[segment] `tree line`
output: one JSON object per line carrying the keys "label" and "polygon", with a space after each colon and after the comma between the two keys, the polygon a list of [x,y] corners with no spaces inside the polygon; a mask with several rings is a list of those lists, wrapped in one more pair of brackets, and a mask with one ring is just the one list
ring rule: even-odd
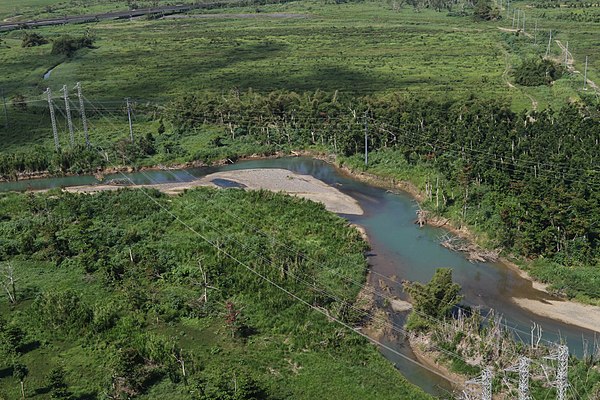
{"label": "tree line", "polygon": [[311,93],[275,92],[262,94],[250,91],[222,96],[189,95],[173,102],[167,117],[180,132],[187,132],[204,124],[219,124],[231,139],[250,137],[262,144],[281,148],[318,147],[330,149],[353,164],[364,153],[366,128],[368,135],[368,150],[372,153],[370,169],[391,176],[404,170],[425,171],[421,187],[427,194],[426,206],[443,215],[448,215],[487,234],[492,245],[526,257],[548,257],[568,266],[595,266],[600,261],[600,181],[597,168],[600,163],[600,120],[597,107],[571,103],[561,109],[515,113],[503,101],[475,99],[442,101],[398,94],[348,99],[336,93]]}

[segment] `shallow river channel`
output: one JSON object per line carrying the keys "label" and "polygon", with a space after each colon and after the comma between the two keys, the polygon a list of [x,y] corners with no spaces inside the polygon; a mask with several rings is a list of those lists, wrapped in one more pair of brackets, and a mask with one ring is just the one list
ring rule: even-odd
{"label": "shallow river channel", "polygon": [[[157,170],[125,174],[137,184],[144,184],[186,181],[215,172],[254,168],[284,168],[301,174],[312,175],[357,200],[364,211],[364,216],[342,215],[347,219],[365,228],[371,242],[371,250],[368,256],[372,271],[371,278],[373,286],[379,288],[380,279],[390,288],[392,296],[405,297],[398,284],[385,277],[396,276],[399,283],[403,279],[427,282],[438,267],[453,267],[454,280],[462,286],[465,304],[480,307],[484,310],[493,308],[503,315],[506,324],[522,340],[528,343],[533,320],[542,325],[545,339],[552,341],[566,340],[572,354],[580,356],[583,352],[583,339],[593,343],[595,332],[536,315],[521,308],[510,300],[514,297],[539,300],[550,299],[548,295],[533,288],[531,282],[519,276],[517,272],[499,263],[471,263],[462,254],[453,252],[441,246],[439,238],[446,233],[443,229],[427,227],[420,229],[413,223],[415,219],[416,203],[408,194],[391,192],[361,182],[343,173],[325,162],[309,158],[282,158],[241,162],[220,167],[169,171]],[[449,382],[390,351],[382,350],[383,354],[411,381],[431,393],[443,397],[451,387]],[[92,184],[99,182],[92,176],[69,177],[29,180],[0,184],[0,191],[35,189]],[[382,342],[410,358],[414,357],[403,338],[385,337]],[[123,174],[105,175],[105,180],[124,180]],[[406,315],[393,315],[395,323],[401,324]]]}

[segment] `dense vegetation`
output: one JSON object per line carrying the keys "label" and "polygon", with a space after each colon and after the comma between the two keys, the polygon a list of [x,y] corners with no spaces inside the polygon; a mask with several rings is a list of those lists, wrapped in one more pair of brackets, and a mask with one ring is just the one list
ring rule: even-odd
{"label": "dense vegetation", "polygon": [[[354,326],[363,314],[351,307],[360,288],[350,282],[363,280],[366,266],[363,254],[366,246],[358,233],[340,218],[326,212],[322,205],[267,192],[221,191],[201,189],[171,199],[158,193],[128,190],[90,195],[55,193],[37,195],[9,194],[0,196],[0,266],[3,278],[9,275],[16,279],[15,297],[0,296],[0,398],[18,398],[22,380],[28,397],[46,398],[47,393],[72,393],[75,398],[167,398],[171,399],[346,398],[428,398],[408,384],[366,340],[349,331],[253,274],[252,269],[321,310]],[[174,213],[199,235],[185,228],[170,213]]]}
{"label": "dense vegetation", "polygon": [[[537,343],[532,346],[525,346],[502,321],[502,317],[494,314],[482,315],[479,310],[474,310],[460,306],[460,286],[452,282],[452,269],[438,269],[430,281],[425,284],[417,282],[404,282],[405,289],[410,293],[413,303],[413,309],[407,321],[407,329],[411,331],[411,343],[449,366],[452,371],[469,376],[478,375],[481,371],[481,359],[490,368],[493,375],[493,393],[501,398],[516,398],[518,394],[516,389],[517,373],[507,371],[516,365],[518,357],[529,357],[532,361],[530,367],[530,398],[544,398],[556,396],[556,390],[546,372],[550,365],[543,360],[555,351],[555,347]],[[572,357],[569,361],[568,379],[569,383],[569,398],[594,400],[600,396],[600,354],[596,344],[594,349],[582,359]]]}
{"label": "dense vegetation", "polygon": [[58,38],[53,41],[51,53],[53,55],[61,55],[71,57],[79,50],[83,48],[91,48],[93,45],[94,39],[88,35],[84,36],[78,37],[63,36]]}
{"label": "dense vegetation", "polygon": [[[550,258],[567,267],[557,276],[572,276],[572,282],[558,288],[570,295],[583,294],[598,299],[597,285],[579,285],[578,269],[597,265],[600,258],[600,200],[597,188],[600,183],[596,169],[600,161],[597,142],[600,135],[597,111],[575,105],[566,106],[561,110],[517,115],[501,103],[475,100],[464,102],[425,101],[399,95],[346,100],[332,93],[301,94],[277,92],[264,95],[253,93],[223,97],[186,97],[172,105],[171,118],[175,126],[186,132],[205,122],[222,123],[231,137],[251,136],[260,143],[280,147],[326,146],[338,154],[347,157],[350,165],[359,166],[362,160],[355,155],[364,153],[364,123],[368,124],[371,156],[369,170],[401,180],[412,180],[427,192],[426,206],[435,212],[469,225],[488,235],[489,244],[523,256]],[[599,275],[593,267],[586,272],[587,278],[595,282]]]}
{"label": "dense vegetation", "polygon": [[516,68],[514,73],[515,77],[515,81],[519,84],[526,86],[532,86],[547,85],[551,83],[562,76],[563,72],[563,68],[553,61],[549,59],[538,57],[526,59]]}
{"label": "dense vegetation", "polygon": [[600,207],[598,193],[599,138],[598,108],[573,104],[556,111],[515,113],[501,102],[474,99],[466,101],[438,101],[397,94],[357,98],[322,92],[300,94],[282,91],[262,94],[254,91],[234,92],[222,95],[193,95],[181,97],[159,114],[161,119],[154,133],[149,132],[133,144],[124,139],[102,150],[74,151],[68,149],[60,153],[26,151],[0,157],[0,171],[6,178],[18,172],[40,170],[82,172],[106,166],[103,150],[124,164],[137,163],[157,164],[172,161],[235,159],[240,155],[259,153],[267,154],[294,149],[315,148],[333,152],[351,167],[362,168],[365,122],[369,131],[370,171],[398,180],[410,180],[427,194],[424,206],[461,224],[469,225],[485,237],[484,246],[504,249],[505,253],[533,259],[542,257],[547,261],[532,263],[533,273],[545,281],[553,283],[558,292],[589,301],[600,298],[597,267],[600,257]]}

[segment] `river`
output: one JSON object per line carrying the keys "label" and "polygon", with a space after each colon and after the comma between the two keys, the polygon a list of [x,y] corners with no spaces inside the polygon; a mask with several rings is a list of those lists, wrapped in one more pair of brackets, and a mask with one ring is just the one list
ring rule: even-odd
{"label": "river", "polygon": [[[424,227],[420,228],[414,224],[416,205],[415,200],[405,193],[395,193],[363,183],[343,173],[331,165],[319,160],[299,157],[245,161],[234,164],[217,167],[167,171],[155,170],[125,174],[137,184],[144,184],[189,181],[194,177],[201,177],[214,172],[253,168],[282,168],[317,178],[356,199],[365,212],[360,216],[342,215],[349,220],[364,227],[370,239],[371,250],[368,256],[372,272],[372,283],[376,288],[381,275],[388,277],[395,275],[399,281],[403,279],[427,282],[438,267],[452,267],[454,280],[462,286],[465,304],[482,307],[484,311],[493,308],[503,315],[506,325],[514,330],[521,340],[529,343],[529,333],[533,321],[542,325],[545,339],[551,341],[563,340],[568,344],[571,353],[581,357],[583,353],[583,338],[593,344],[595,332],[536,315],[519,307],[510,300],[515,297],[543,300],[551,297],[533,288],[531,282],[523,278],[515,271],[500,263],[471,263],[461,254],[450,251],[439,244],[439,238],[446,232],[441,228]],[[382,352],[412,382],[433,394],[444,396],[451,387],[450,383],[389,351]],[[48,178],[0,184],[0,191],[35,189],[91,184],[99,182],[94,176],[72,176],[74,177]],[[415,358],[402,338],[386,337],[383,342],[409,357]],[[391,281],[386,281],[394,296],[405,297],[398,285]],[[123,180],[123,174],[105,175],[105,180],[116,179]],[[404,315],[394,315],[394,322],[402,323]]]}

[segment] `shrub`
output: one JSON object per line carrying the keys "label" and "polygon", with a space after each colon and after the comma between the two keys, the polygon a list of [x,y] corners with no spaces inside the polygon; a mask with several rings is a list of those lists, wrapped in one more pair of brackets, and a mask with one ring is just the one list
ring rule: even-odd
{"label": "shrub", "polygon": [[564,71],[564,69],[551,60],[540,57],[526,59],[515,70],[515,80],[518,84],[526,86],[534,86],[547,85],[561,77]]}
{"label": "shrub", "polygon": [[86,35],[78,38],[74,38],[69,36],[62,36],[54,41],[52,50],[50,54],[57,55],[63,55],[69,57],[73,56],[77,50],[84,48],[92,48],[94,40],[91,36]]}
{"label": "shrub", "polygon": [[25,34],[22,41],[22,47],[33,47],[42,45],[48,43],[48,40],[44,38],[44,37],[37,33],[25,33]]}

